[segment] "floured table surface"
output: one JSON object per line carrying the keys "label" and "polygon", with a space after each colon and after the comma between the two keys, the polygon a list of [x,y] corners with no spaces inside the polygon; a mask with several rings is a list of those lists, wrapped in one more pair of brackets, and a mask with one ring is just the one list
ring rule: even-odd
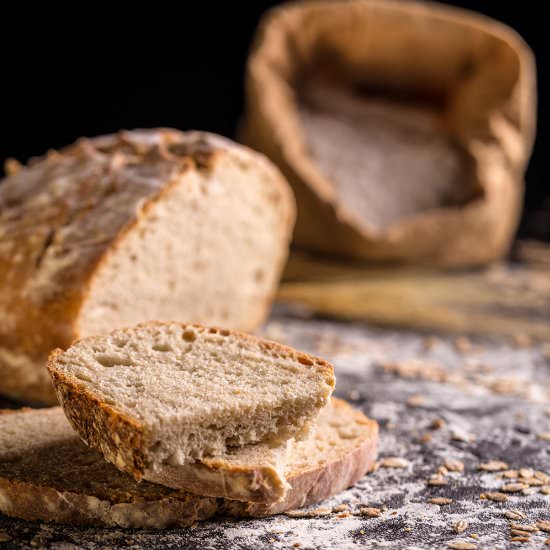
{"label": "floured table surface", "polygon": [[205,522],[187,530],[145,531],[72,527],[20,521],[0,515],[0,548],[170,548],[199,547],[203,549],[322,548],[477,548],[540,548],[550,536],[550,349],[542,344],[532,344],[525,338],[468,339],[370,328],[365,324],[302,319],[279,314],[267,324],[264,336],[325,357],[334,363],[337,376],[336,396],[346,398],[381,423],[380,466],[353,488],[306,511],[259,520],[220,520]]}

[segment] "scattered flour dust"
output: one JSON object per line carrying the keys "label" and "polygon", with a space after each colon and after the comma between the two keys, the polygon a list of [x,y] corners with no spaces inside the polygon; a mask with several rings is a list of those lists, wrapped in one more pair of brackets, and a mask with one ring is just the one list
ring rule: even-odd
{"label": "scattered flour dust", "polygon": [[[301,550],[323,548],[356,549],[365,547],[365,541],[368,537],[368,531],[365,527],[365,521],[354,517],[349,517],[341,519],[334,518],[328,519],[314,519],[310,518],[298,519],[285,518],[284,520],[271,523],[266,533],[271,537],[272,548],[292,548],[294,544],[298,543]],[[252,546],[257,542],[258,532],[257,527],[237,527],[224,529],[224,535],[229,543],[248,543]],[[365,531],[364,535],[359,532],[363,529]]]}

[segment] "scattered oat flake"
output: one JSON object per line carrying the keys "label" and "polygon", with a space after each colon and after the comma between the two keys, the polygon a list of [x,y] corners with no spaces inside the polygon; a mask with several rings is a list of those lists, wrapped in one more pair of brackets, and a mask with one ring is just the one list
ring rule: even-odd
{"label": "scattered oat flake", "polygon": [[341,512],[343,513],[339,513],[336,517],[340,519],[346,518],[351,516],[351,513],[349,512]]}
{"label": "scattered oat flake", "polygon": [[533,487],[529,487],[525,488],[521,491],[523,495],[524,495],[528,496],[536,493],[537,492],[537,488]]}
{"label": "scattered oat flake", "polygon": [[464,353],[471,351],[473,347],[471,342],[470,339],[465,336],[461,336],[456,338],[454,343],[455,347],[459,352]]}
{"label": "scattered oat flake", "polygon": [[296,541],[293,545],[293,547],[298,548],[300,548],[301,547],[301,543],[297,542]]}
{"label": "scattered oat flake", "polygon": [[521,519],[525,519],[527,515],[523,512],[519,510],[515,509],[512,510],[508,510],[504,512],[504,515],[509,519],[516,520]]}
{"label": "scattered oat flake", "polygon": [[316,509],[307,511],[301,510],[292,510],[285,512],[285,515],[298,518],[303,517],[318,517],[328,515],[331,513],[331,508],[322,507]]}
{"label": "scattered oat flake", "polygon": [[434,430],[436,430],[440,429],[445,426],[445,422],[443,419],[439,418],[434,418],[430,424],[430,428]]}
{"label": "scattered oat flake", "polygon": [[518,476],[518,471],[516,470],[509,470],[502,472],[501,476],[511,479],[516,479]]}
{"label": "scattered oat flake", "polygon": [[450,471],[455,472],[463,472],[464,470],[464,465],[461,461],[457,460],[447,459],[444,463],[445,468]]}
{"label": "scattered oat flake", "polygon": [[461,520],[454,524],[454,531],[459,534],[463,532],[467,529],[468,525],[467,521]]}
{"label": "scattered oat flake", "polygon": [[513,536],[528,537],[530,536],[530,532],[516,529],[511,529],[510,531],[510,535]]}
{"label": "scattered oat flake", "polygon": [[449,472],[445,466],[439,466],[437,470],[437,474],[438,473],[441,475],[446,476]]}
{"label": "scattered oat flake", "polygon": [[414,395],[407,399],[406,404],[407,406],[412,407],[422,407],[426,405],[427,401],[426,397],[422,395]]}
{"label": "scattered oat flake", "polygon": [[508,500],[508,496],[506,494],[499,492],[489,492],[485,493],[482,493],[479,498],[486,499],[496,502],[505,502]]}
{"label": "scattered oat flake", "polygon": [[389,457],[382,459],[379,463],[379,467],[392,468],[404,468],[409,465],[409,461],[399,457]]}
{"label": "scattered oat flake", "polygon": [[448,480],[446,479],[440,475],[437,475],[433,476],[427,480],[427,484],[431,486],[443,486],[448,484]]}
{"label": "scattered oat flake", "polygon": [[470,538],[477,539],[479,538],[479,535],[477,533],[473,533],[469,535]]}
{"label": "scattered oat flake", "polygon": [[539,433],[537,437],[538,437],[539,440],[548,441],[550,441],[550,432],[541,432],[543,433]]}
{"label": "scattered oat flake", "polygon": [[528,485],[523,483],[512,483],[501,486],[501,491],[510,493],[523,491],[523,490],[528,488]]}
{"label": "scattered oat flake", "polygon": [[546,532],[550,532],[550,521],[546,520],[541,520],[536,522],[536,524],[539,529]]}
{"label": "scattered oat flake", "polygon": [[428,498],[428,502],[432,504],[441,505],[445,505],[450,504],[454,501],[452,499],[443,497],[433,497],[429,499]]}
{"label": "scattered oat flake", "polygon": [[447,547],[454,550],[475,550],[478,546],[474,543],[463,541],[455,541],[457,542],[452,542],[448,543]]}
{"label": "scattered oat flake", "polygon": [[0,542],[8,542],[12,540],[12,538],[8,533],[4,532],[0,532]]}
{"label": "scattered oat flake", "polygon": [[541,493],[545,495],[550,495],[550,485],[545,485],[541,487]]}
{"label": "scattered oat flake", "polygon": [[536,478],[541,480],[545,482],[550,482],[550,475],[540,471],[535,471],[534,476]]}
{"label": "scattered oat flake", "polygon": [[503,470],[508,470],[508,464],[502,461],[495,460],[491,460],[491,461],[484,463],[478,465],[478,469],[491,472]]}
{"label": "scattered oat flake", "polygon": [[530,468],[521,468],[519,471],[519,476],[523,478],[532,478],[534,475],[534,470]]}
{"label": "scattered oat flake", "polygon": [[424,433],[419,439],[420,442],[423,443],[427,443],[431,442],[433,438],[432,434],[428,433]]}
{"label": "scattered oat flake", "polygon": [[515,537],[511,537],[510,540],[512,542],[530,542],[530,537],[523,537],[517,536]]}
{"label": "scattered oat flake", "polygon": [[349,510],[349,506],[346,504],[341,504],[334,507],[333,507],[332,511],[336,513],[339,512],[347,511]]}
{"label": "scattered oat flake", "polygon": [[535,532],[539,530],[539,529],[536,525],[524,524],[520,524],[512,522],[509,527],[512,529],[520,530],[528,532]]}
{"label": "scattered oat flake", "polygon": [[546,545],[550,545],[550,538],[549,538],[545,540],[544,543]]}
{"label": "scattered oat flake", "polygon": [[365,507],[360,509],[360,514],[369,517],[373,518],[378,517],[381,515],[382,511],[378,508],[369,507]]}
{"label": "scattered oat flake", "polygon": [[453,430],[451,435],[451,439],[455,441],[459,441],[469,443],[475,441],[476,437],[474,434],[468,433],[461,430],[457,429]]}

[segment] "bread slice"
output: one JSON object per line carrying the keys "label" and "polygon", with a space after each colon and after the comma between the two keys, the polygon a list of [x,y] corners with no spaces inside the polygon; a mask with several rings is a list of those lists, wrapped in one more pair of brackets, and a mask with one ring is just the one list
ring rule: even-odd
{"label": "bread slice", "polygon": [[375,463],[378,432],[377,424],[338,399],[332,398],[332,405],[322,411],[314,438],[297,444],[291,452],[286,475],[292,486],[283,502],[268,505],[252,504],[198,496],[147,482],[138,483],[103,459],[100,453],[86,446],[68,424],[61,408],[9,411],[0,415],[0,512],[27,520],[55,521],[65,523],[145,528],[184,527],[218,513],[236,516],[262,516],[281,512],[317,502],[356,483]]}
{"label": "bread slice", "polygon": [[57,404],[45,365],[51,349],[67,347],[74,340],[145,321],[181,319],[253,332],[265,318],[286,259],[294,220],[294,202],[289,186],[276,168],[261,155],[221,137],[205,133],[160,129],[131,131],[81,141],[59,152],[53,152],[16,170],[0,183],[0,393],[28,401]]}
{"label": "bread slice", "polygon": [[333,368],[325,361],[293,350],[285,346],[233,331],[174,322],[170,323],[148,323],[75,342],[66,352],[58,350],[50,357],[49,368],[59,400],[69,420],[85,442],[101,451],[107,460],[135,477],[166,482],[165,464],[171,467],[226,453],[230,447],[262,442],[279,446],[292,437],[303,437],[328,401],[334,386]]}

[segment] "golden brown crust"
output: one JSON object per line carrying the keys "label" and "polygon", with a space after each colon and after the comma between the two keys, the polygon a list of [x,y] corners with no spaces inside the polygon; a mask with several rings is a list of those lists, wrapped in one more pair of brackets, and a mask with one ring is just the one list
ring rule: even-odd
{"label": "golden brown crust", "polygon": [[[64,351],[60,349],[56,349],[50,355],[47,367],[52,379],[59,402],[71,424],[85,442],[91,447],[101,450],[107,460],[139,481],[149,466],[146,460],[147,450],[144,446],[144,426],[112,405],[106,403],[80,380],[75,377],[63,373],[57,366],[57,359]],[[213,327],[205,327],[199,324],[173,323],[154,321],[139,324],[138,327],[179,325],[183,330],[192,327],[208,333],[229,336],[258,346],[265,352],[274,356],[283,356],[294,360],[307,367],[314,368],[323,374],[326,383],[330,388],[334,388],[335,382],[333,368],[327,361],[293,349],[287,346],[238,331]],[[265,499],[269,496],[280,498],[280,480],[275,480],[272,472],[264,472],[261,480],[256,479],[260,472],[252,471],[248,479],[255,485],[258,480],[257,492],[252,493],[251,498]],[[82,340],[92,343],[101,342],[102,336],[93,336]],[[125,328],[118,331],[131,335],[135,328]],[[277,485],[267,490],[264,484],[277,481]],[[162,483],[163,475],[151,481]]]}
{"label": "golden brown crust", "polygon": [[[270,10],[261,23],[249,58],[247,72],[247,111],[241,135],[244,142],[265,153],[280,167],[295,191],[299,211],[294,242],[304,248],[361,259],[423,263],[451,266],[479,265],[504,256],[514,235],[521,207],[524,171],[534,140],[536,99],[534,58],[529,48],[515,32],[504,25],[477,14],[435,3],[350,0],[344,2],[295,2]],[[297,112],[295,87],[323,64],[325,53],[338,61],[340,80],[349,80],[352,85],[383,85],[386,77],[389,89],[406,83],[422,92],[431,87],[438,93],[445,90],[445,122],[475,165],[475,178],[481,193],[464,206],[436,208],[398,222],[384,231],[373,231],[366,220],[355,219],[340,201],[330,181],[323,175],[310,157]],[[435,32],[424,32],[429,23]],[[415,60],[408,54],[415,50]]]}
{"label": "golden brown crust", "polygon": [[103,402],[92,392],[88,390],[75,378],[58,371],[55,367],[55,362],[58,355],[62,354],[63,350],[57,349],[52,352],[48,361],[48,369],[51,375],[59,402],[62,406],[66,416],[70,423],[80,436],[90,447],[100,450],[107,460],[140,481],[146,467],[142,443],[143,439],[143,426],[114,407]]}
{"label": "golden brown crust", "polygon": [[[207,171],[213,169],[221,155],[230,154],[244,163],[261,167],[284,198],[286,230],[290,235],[294,213],[291,193],[279,172],[263,157],[220,137],[205,133],[159,129],[127,132],[91,139],[83,139],[59,152],[51,152],[10,173],[0,184],[0,326],[0,371],[8,374],[0,377],[0,393],[39,403],[55,403],[55,396],[44,369],[49,352],[56,348],[66,348],[78,335],[78,316],[97,272],[128,233],[134,229],[152,205],[163,198],[172,186],[189,170]],[[287,253],[281,250],[278,269],[282,270]],[[252,318],[250,329],[263,320]],[[271,296],[266,296],[264,316]]]}

